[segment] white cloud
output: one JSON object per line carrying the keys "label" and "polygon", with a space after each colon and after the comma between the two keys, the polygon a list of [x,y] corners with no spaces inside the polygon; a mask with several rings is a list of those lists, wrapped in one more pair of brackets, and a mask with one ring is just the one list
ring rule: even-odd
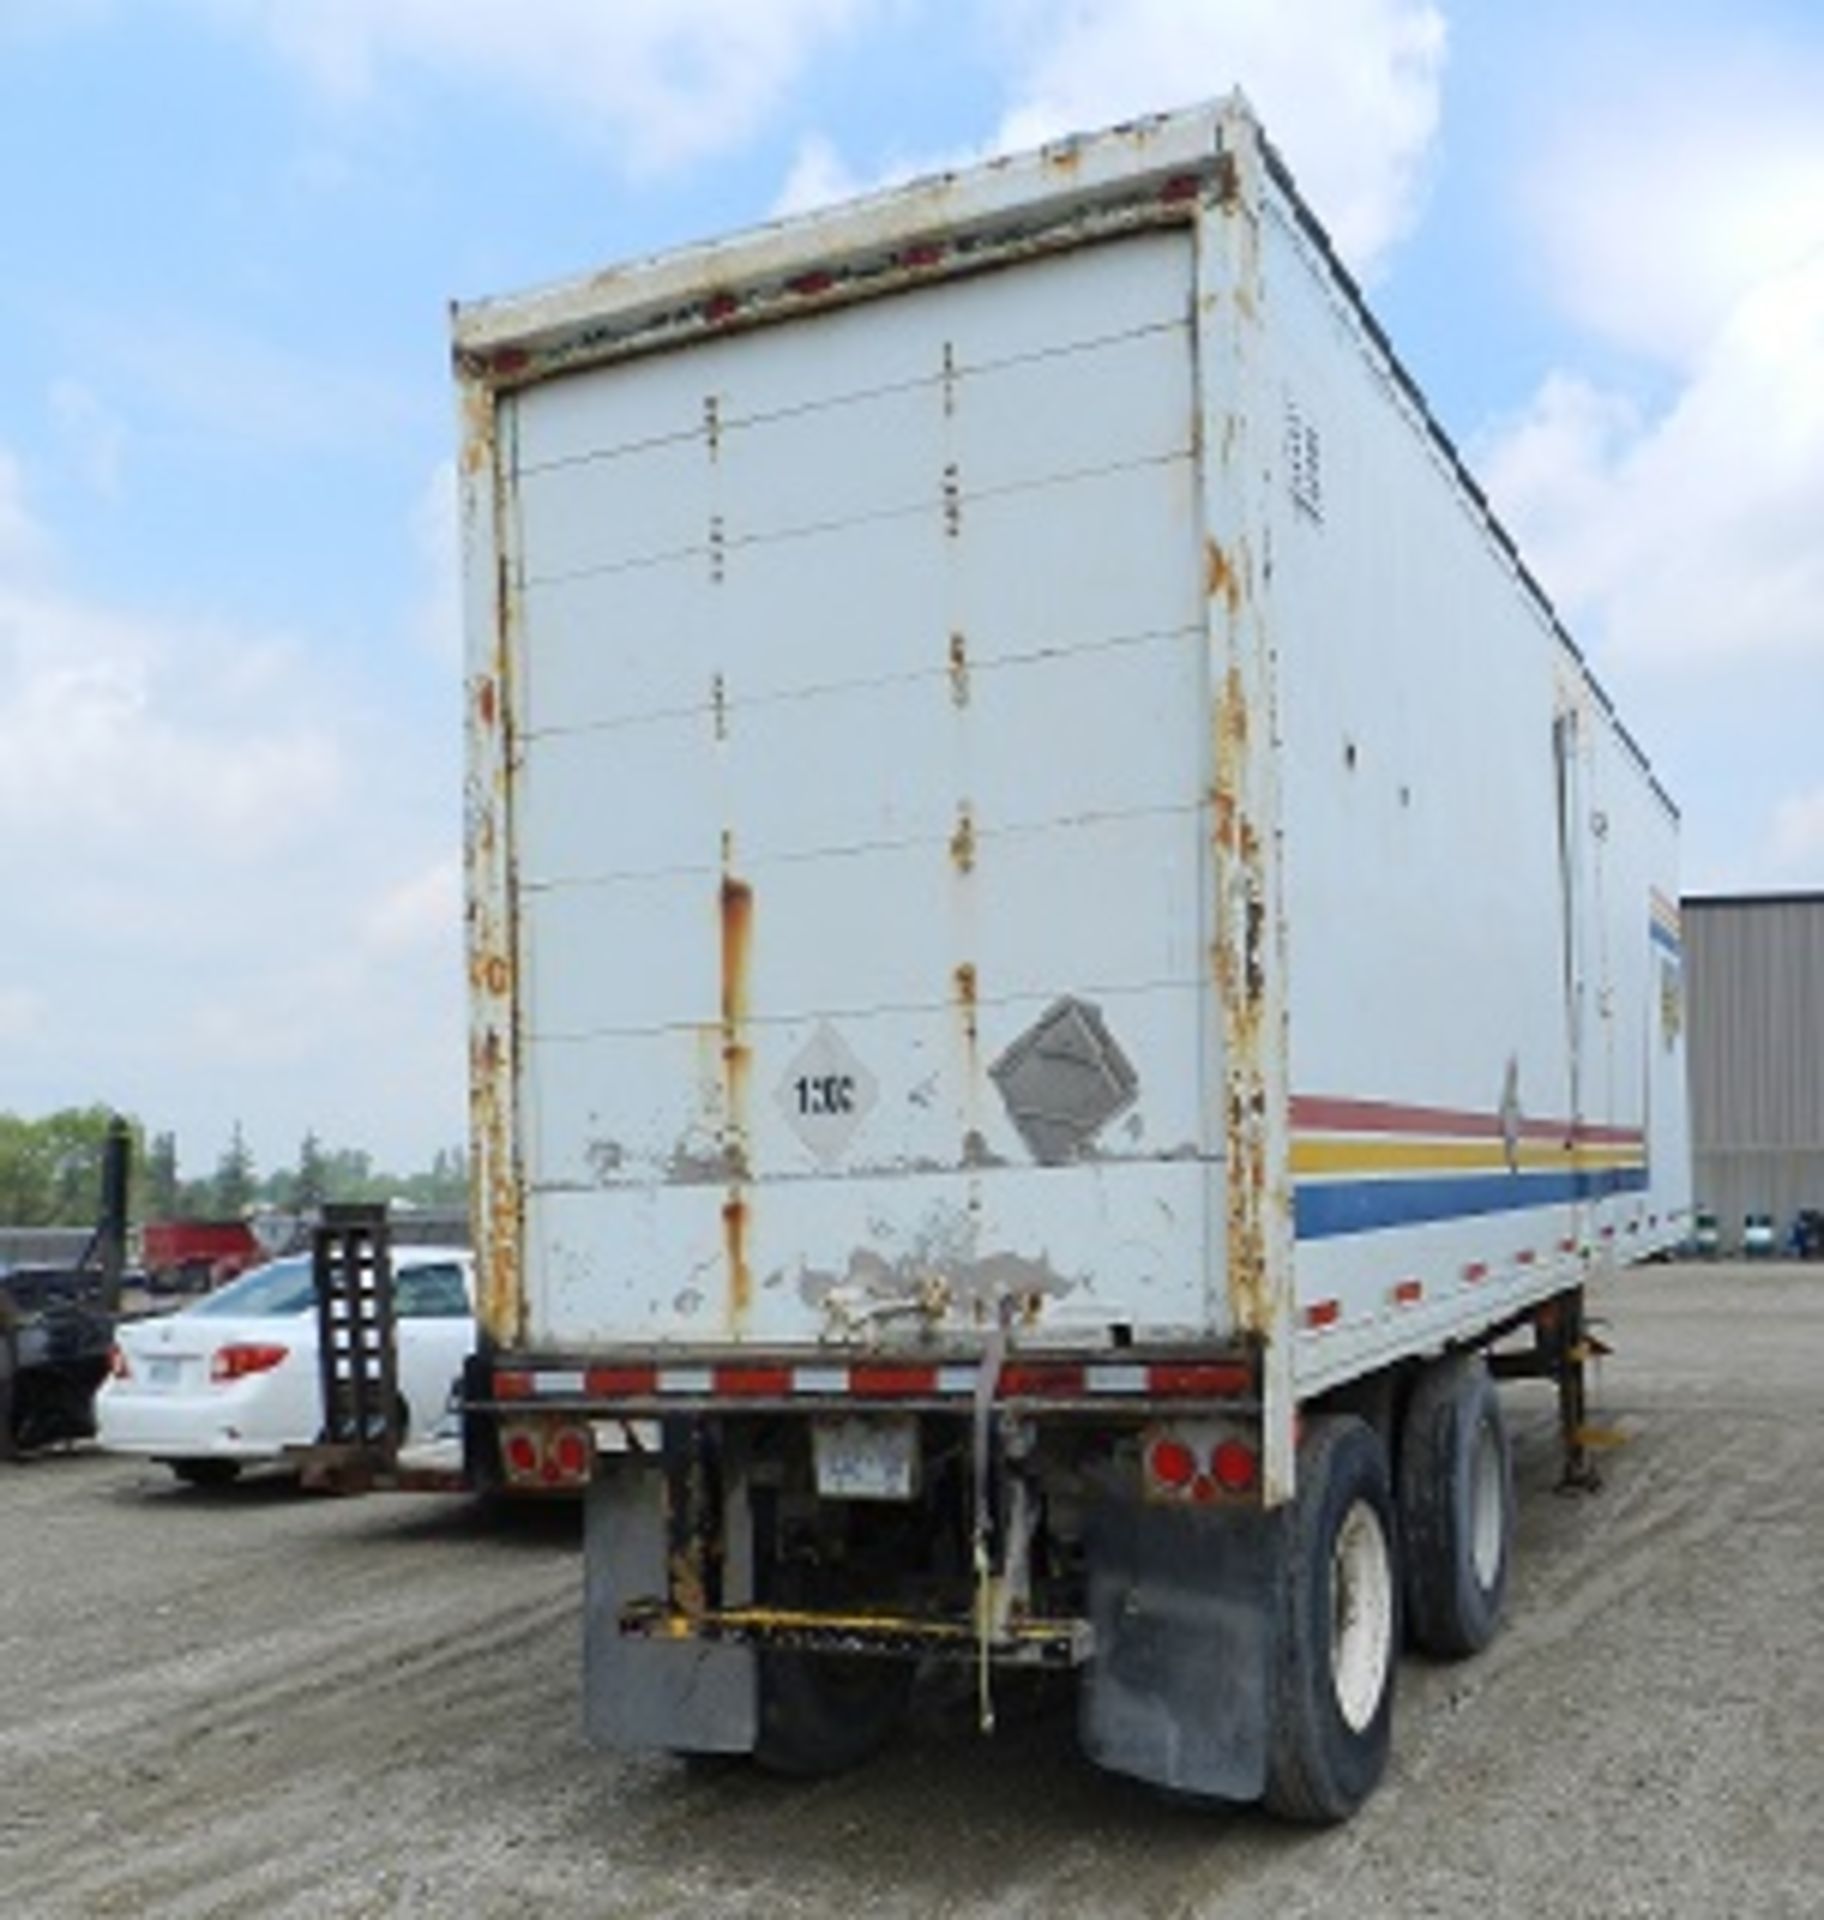
{"label": "white cloud", "polygon": [[1244,88],[1346,261],[1370,278],[1416,217],[1438,117],[1446,38],[1443,12],[1427,0],[1306,0],[1296,8],[1277,0],[1228,0],[1222,5],[1188,5],[1182,0],[999,0],[994,11],[1009,70],[1007,109],[980,151],[894,159],[870,174],[857,173],[821,134],[802,141],[776,210],[789,213],[860,190],[967,163],[971,157],[1030,148],[1054,139]]}
{"label": "white cloud", "polygon": [[816,51],[857,19],[869,0],[569,0],[544,0],[532,9],[516,0],[209,0],[210,9],[263,33],[324,92],[344,102],[359,101],[380,87],[390,68],[426,68],[556,109],[576,135],[616,148],[637,169],[672,167],[735,147],[762,122]]}
{"label": "white cloud", "polygon": [[187,1168],[204,1171],[238,1115],[261,1156],[289,1156],[305,1126],[411,1166],[460,1133],[463,1053],[454,740],[430,742],[389,730],[373,707],[369,688],[293,637],[154,617],[98,602],[58,575],[54,545],[31,513],[15,462],[0,451],[0,601],[0,897],[14,903],[14,934],[0,973],[0,1038],[9,1043],[6,1106],[29,1112],[104,1097],[178,1132]]}
{"label": "white cloud", "polygon": [[868,182],[846,162],[832,141],[823,134],[813,133],[801,138],[786,178],[771,209],[778,216],[788,216],[851,198],[878,186],[890,183],[892,172]]}
{"label": "white cloud", "polygon": [[1824,665],[1824,330],[1823,248],[1808,261],[1756,283],[1693,360],[1689,378],[1668,408],[1648,418],[1626,401],[1563,375],[1548,379],[1525,414],[1495,434],[1481,465],[1489,490],[1546,583],[1576,620],[1589,620],[1609,656],[1636,667],[1704,666],[1756,656]]}
{"label": "white cloud", "polygon": [[0,837],[13,850],[55,844],[60,862],[75,854],[129,870],[166,850],[182,849],[185,861],[227,866],[271,858],[308,836],[341,799],[344,771],[335,739],[321,724],[284,711],[297,671],[283,643],[196,630],[180,632],[93,606],[50,586],[11,590],[0,582]]}
{"label": "white cloud", "polygon": [[1621,346],[1683,369],[1696,363],[1753,288],[1792,270],[1824,244],[1824,130],[1817,104],[1824,95],[1824,66],[1802,58],[1781,72],[1702,65],[1634,75],[1622,96],[1544,130],[1523,178],[1533,251],[1548,273],[1548,293],[1569,318]]}

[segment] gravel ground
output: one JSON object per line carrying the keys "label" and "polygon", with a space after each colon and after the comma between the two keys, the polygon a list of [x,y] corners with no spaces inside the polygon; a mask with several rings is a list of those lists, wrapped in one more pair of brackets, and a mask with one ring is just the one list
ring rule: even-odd
{"label": "gravel ground", "polygon": [[592,1755],[577,1734],[580,1557],[576,1514],[424,1497],[310,1498],[270,1480],[212,1493],[176,1488],[161,1471],[83,1451],[0,1470],[0,1913],[209,1915],[1024,1914],[1422,1915],[1812,1915],[1824,1910],[1824,1397],[1824,1268],[1646,1268],[1595,1293],[1616,1351],[1598,1380],[1597,1415],[1626,1434],[1598,1496],[1558,1496],[1549,1391],[1507,1388],[1522,1504],[1509,1624],[1489,1653],[1458,1668],[1405,1663],[1390,1779],[1354,1823],[1319,1834],[1179,1805],[1093,1771],[1075,1755],[1068,1696],[1043,1690],[1014,1696],[992,1743],[975,1736],[961,1690],[932,1684],[900,1744],[860,1773],[803,1788],[746,1769]]}

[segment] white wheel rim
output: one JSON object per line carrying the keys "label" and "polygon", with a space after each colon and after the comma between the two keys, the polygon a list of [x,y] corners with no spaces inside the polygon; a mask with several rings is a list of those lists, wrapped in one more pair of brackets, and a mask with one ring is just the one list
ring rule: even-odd
{"label": "white wheel rim", "polygon": [[1341,1717],[1352,1732],[1362,1733],[1374,1718],[1384,1694],[1392,1656],[1394,1602],[1391,1563],[1386,1534],[1378,1515],[1368,1502],[1359,1499],[1350,1506],[1337,1533],[1332,1555],[1331,1576],[1332,1621],[1331,1662],[1333,1688]]}
{"label": "white wheel rim", "polygon": [[1504,1492],[1500,1450],[1493,1423],[1485,1420],[1478,1427],[1470,1477],[1471,1521],[1470,1527],[1472,1568],[1479,1587],[1485,1593],[1493,1589],[1501,1569],[1504,1540]]}

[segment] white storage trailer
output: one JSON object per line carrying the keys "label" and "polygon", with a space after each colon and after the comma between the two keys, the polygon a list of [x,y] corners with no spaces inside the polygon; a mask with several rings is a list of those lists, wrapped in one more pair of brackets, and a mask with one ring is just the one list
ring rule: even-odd
{"label": "white storage trailer", "polygon": [[1674,811],[1406,374],[1240,99],[1055,146],[456,316],[468,615],[468,888],[474,1131],[484,1335],[467,1394],[517,1480],[588,1481],[587,1717],[608,1743],[754,1753],[788,1770],[843,1764],[885,1737],[919,1655],[974,1660],[988,1718],[995,1666],[1038,1661],[1079,1668],[1083,1743],[1107,1767],[1320,1820],[1346,1815],[1380,1776],[1399,1640],[1461,1656],[1494,1632],[1506,1577],[1512,1481],[1492,1371],[1558,1382],[1569,1472],[1582,1470],[1583,1283],[1675,1241],[1688,1205]]}

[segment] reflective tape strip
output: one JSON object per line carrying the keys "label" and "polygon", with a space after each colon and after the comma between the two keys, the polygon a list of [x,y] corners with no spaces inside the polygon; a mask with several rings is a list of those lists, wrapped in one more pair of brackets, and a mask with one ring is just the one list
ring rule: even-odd
{"label": "reflective tape strip", "polygon": [[1088,1394],[1139,1395],[1148,1392],[1148,1369],[1142,1365],[1117,1364],[1104,1366],[1091,1366],[1085,1370],[1085,1389]]}
{"label": "reflective tape strip", "polygon": [[781,1365],[727,1365],[716,1368],[714,1373],[715,1391],[719,1396],[779,1399],[787,1396],[792,1390],[790,1369]]}
{"label": "reflective tape strip", "polygon": [[845,1395],[848,1390],[849,1373],[847,1367],[797,1367],[792,1370],[792,1390],[795,1395]]}
{"label": "reflective tape strip", "polygon": [[715,1387],[715,1376],[710,1368],[660,1368],[657,1373],[656,1387],[660,1395],[690,1395],[707,1397],[713,1395]]}
{"label": "reflective tape strip", "polygon": [[[784,1400],[792,1398],[961,1400],[973,1394],[982,1376],[979,1365],[868,1362],[847,1366],[795,1366],[778,1359],[694,1366],[604,1365],[580,1369],[501,1369],[492,1378],[496,1400],[576,1399],[615,1400],[685,1399]],[[1186,1360],[1142,1362],[1008,1361],[997,1378],[998,1399],[1078,1401],[1088,1398],[1241,1398],[1254,1391],[1253,1373],[1246,1362]],[[1341,1313],[1339,1301],[1311,1308],[1311,1325],[1326,1324]]]}

